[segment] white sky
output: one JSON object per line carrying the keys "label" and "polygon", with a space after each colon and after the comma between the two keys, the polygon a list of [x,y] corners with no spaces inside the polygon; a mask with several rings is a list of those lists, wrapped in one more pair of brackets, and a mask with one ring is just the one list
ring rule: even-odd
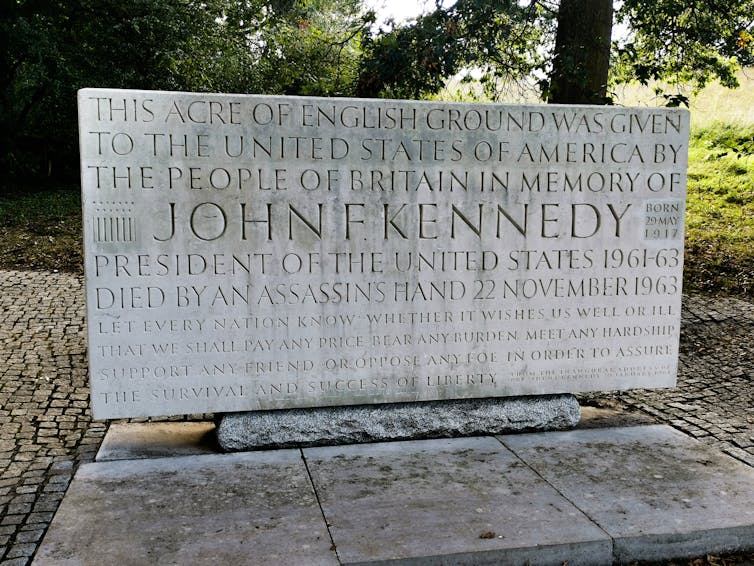
{"label": "white sky", "polygon": [[408,19],[416,16],[434,7],[434,0],[366,0],[366,4],[377,12],[378,23],[381,23],[391,17],[398,21]]}
{"label": "white sky", "polygon": [[[366,0],[366,5],[374,9],[377,14],[377,23],[380,24],[391,17],[397,21],[400,21],[414,17],[426,11],[433,9],[435,4],[434,0]],[[614,24],[613,29],[613,39],[624,39],[629,35],[626,26]],[[455,0],[443,0],[443,5],[452,5]],[[615,2],[615,8],[619,7],[620,2]]]}

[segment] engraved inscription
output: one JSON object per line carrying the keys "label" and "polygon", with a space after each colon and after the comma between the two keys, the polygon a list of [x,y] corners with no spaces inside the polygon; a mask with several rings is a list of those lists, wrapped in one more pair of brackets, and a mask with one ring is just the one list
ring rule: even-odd
{"label": "engraved inscription", "polygon": [[677,368],[689,113],[679,109],[507,105],[227,95],[87,89],[79,93],[89,346],[94,415],[103,418],[555,393],[674,385]]}
{"label": "engraved inscription", "polygon": [[132,216],[134,202],[110,201],[93,201],[92,227],[91,232],[96,243],[125,243],[134,241],[136,228],[135,220]]}

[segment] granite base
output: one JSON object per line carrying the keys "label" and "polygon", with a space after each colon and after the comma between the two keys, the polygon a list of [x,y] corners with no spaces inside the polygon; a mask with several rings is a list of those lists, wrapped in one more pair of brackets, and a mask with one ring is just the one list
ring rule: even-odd
{"label": "granite base", "polygon": [[225,414],[219,418],[216,431],[219,444],[226,451],[351,444],[371,442],[471,436],[566,429],[574,427],[580,420],[579,403],[572,394],[506,398],[476,399],[393,404],[314,408],[234,413]]}

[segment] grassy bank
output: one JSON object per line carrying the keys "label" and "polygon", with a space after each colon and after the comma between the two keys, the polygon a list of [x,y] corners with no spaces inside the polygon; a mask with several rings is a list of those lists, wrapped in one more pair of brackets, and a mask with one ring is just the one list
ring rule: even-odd
{"label": "grassy bank", "polygon": [[736,73],[741,87],[733,90],[723,87],[718,83],[711,84],[696,95],[688,89],[679,88],[661,84],[645,86],[637,85],[624,85],[617,87],[613,93],[616,104],[627,106],[663,106],[666,100],[655,92],[656,85],[670,94],[679,92],[689,97],[690,105],[692,130],[702,129],[721,123],[744,125],[754,125],[754,68],[749,68]]}
{"label": "grassy bank", "polygon": [[78,187],[61,190],[22,194],[0,198],[0,267],[5,268],[13,268],[83,272],[81,207]]}
{"label": "grassy bank", "polygon": [[743,126],[722,125],[718,123],[693,130],[689,153],[688,188],[686,226],[686,255],[685,284],[687,289],[754,296],[754,154],[738,156],[732,148],[740,147],[748,141],[754,144],[754,124]]}

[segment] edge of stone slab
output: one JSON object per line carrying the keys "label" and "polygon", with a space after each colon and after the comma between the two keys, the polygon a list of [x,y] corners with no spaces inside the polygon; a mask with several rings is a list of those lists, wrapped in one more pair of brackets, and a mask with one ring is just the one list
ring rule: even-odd
{"label": "edge of stone slab", "polygon": [[749,552],[754,550],[754,525],[739,525],[734,526],[679,532],[673,532],[622,537],[617,536],[613,537],[613,558],[615,564],[625,564],[638,561],[646,562],[655,561],[683,560],[700,556],[741,552]]}
{"label": "edge of stone slab", "polygon": [[409,403],[275,410],[224,414],[218,418],[216,433],[219,446],[226,451],[318,446],[388,441],[501,434],[515,432],[529,432],[571,429],[580,421],[580,409],[577,399],[572,394],[500,398],[470,399]]}
{"label": "edge of stone slab", "polygon": [[612,546],[610,538],[602,540],[588,541],[493,550],[483,550],[453,554],[359,561],[341,561],[344,566],[515,566],[520,564],[543,566],[560,566],[571,563],[583,566],[603,566],[612,562]]}
{"label": "edge of stone slab", "polygon": [[215,427],[214,423],[205,421],[191,422],[172,422],[124,423],[111,423],[95,458],[97,462],[120,460],[144,459],[218,453],[214,431]]}

